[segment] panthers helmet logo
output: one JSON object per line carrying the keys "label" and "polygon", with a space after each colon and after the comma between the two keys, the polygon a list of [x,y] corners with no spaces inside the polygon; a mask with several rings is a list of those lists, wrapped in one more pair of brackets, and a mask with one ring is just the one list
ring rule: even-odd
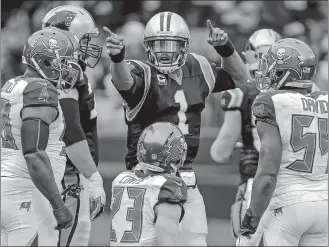
{"label": "panthers helmet logo", "polygon": [[69,28],[76,15],[74,12],[65,10],[66,11],[61,11],[55,12],[55,15],[53,16],[47,21],[46,26],[47,27],[51,26],[56,27],[63,30],[69,31]]}
{"label": "panthers helmet logo", "polygon": [[275,49],[270,52],[271,54],[272,55],[267,58],[269,59],[268,63],[269,67],[268,71],[272,71],[273,68],[280,69],[278,70],[283,69],[292,70],[296,72],[301,79],[302,77],[302,70],[301,66],[302,62],[300,54],[294,49],[290,47],[280,47],[277,49]]}

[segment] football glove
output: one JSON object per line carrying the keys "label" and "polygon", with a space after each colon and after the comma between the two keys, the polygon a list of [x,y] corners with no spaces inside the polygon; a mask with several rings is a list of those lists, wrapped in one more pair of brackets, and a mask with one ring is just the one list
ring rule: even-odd
{"label": "football glove", "polygon": [[71,213],[64,203],[63,205],[58,208],[53,209],[53,214],[57,222],[57,226],[53,229],[57,230],[69,228],[73,223],[73,217]]}
{"label": "football glove", "polygon": [[106,195],[103,186],[103,181],[98,171],[97,170],[89,179],[88,177],[89,184],[87,189],[89,194],[90,201],[90,205],[91,219],[94,220],[100,216],[104,211],[104,207],[106,203]]}

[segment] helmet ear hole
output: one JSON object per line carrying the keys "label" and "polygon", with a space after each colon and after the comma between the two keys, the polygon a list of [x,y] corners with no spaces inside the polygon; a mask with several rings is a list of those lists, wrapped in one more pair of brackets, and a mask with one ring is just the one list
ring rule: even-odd
{"label": "helmet ear hole", "polygon": [[276,73],[275,73],[278,78],[280,78],[282,76],[283,72],[284,71],[276,71]]}
{"label": "helmet ear hole", "polygon": [[48,60],[44,60],[44,62],[43,62],[46,68],[50,68],[51,66],[51,65]]}

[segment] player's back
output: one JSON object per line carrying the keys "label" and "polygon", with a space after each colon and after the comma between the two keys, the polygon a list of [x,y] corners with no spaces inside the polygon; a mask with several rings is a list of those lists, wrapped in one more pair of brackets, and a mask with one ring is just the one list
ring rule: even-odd
{"label": "player's back", "polygon": [[1,114],[2,122],[1,151],[2,156],[1,165],[1,176],[25,178],[29,179],[30,178],[27,166],[22,152],[21,137],[20,133],[22,124],[21,113],[23,108],[31,106],[41,106],[58,107],[58,114],[55,120],[49,125],[49,138],[46,150],[47,154],[50,159],[56,180],[57,183],[63,175],[64,169],[63,165],[67,159],[63,156],[64,146],[62,139],[64,131],[64,125],[62,112],[59,104],[58,106],[57,90],[51,83],[43,79],[20,76],[10,80],[1,88]]}
{"label": "player's back", "polygon": [[141,171],[127,171],[123,172],[116,177],[112,184],[111,224],[110,243],[111,246],[156,246],[157,242],[155,229],[156,215],[154,211],[155,206],[162,202],[174,203],[182,205],[186,200],[187,191],[186,186],[180,178],[172,175],[146,175]]}
{"label": "player's back", "polygon": [[282,206],[283,205],[291,204],[308,201],[327,200],[328,198],[328,133],[327,125],[328,119],[328,93],[324,92],[315,92],[308,95],[304,95],[291,91],[284,91],[273,94],[272,99],[275,111],[276,121],[278,125],[282,142],[282,157],[280,170],[278,175],[277,184],[271,204],[273,206],[278,203]]}

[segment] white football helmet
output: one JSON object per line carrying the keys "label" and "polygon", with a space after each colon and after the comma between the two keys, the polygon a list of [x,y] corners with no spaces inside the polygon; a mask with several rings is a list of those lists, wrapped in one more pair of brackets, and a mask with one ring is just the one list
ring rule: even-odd
{"label": "white football helmet", "polygon": [[89,12],[84,8],[72,5],[62,5],[51,10],[46,14],[42,21],[42,29],[46,27],[52,26],[64,30],[69,31],[78,37],[80,46],[79,53],[79,59],[87,66],[93,68],[95,67],[101,57],[102,51],[102,47],[98,45],[90,43],[91,39],[100,35],[93,18]]}
{"label": "white football helmet", "polygon": [[177,14],[170,12],[161,12],[151,18],[145,27],[143,41],[145,50],[148,56],[149,61],[160,73],[168,74],[183,66],[186,60],[188,47],[190,38],[190,31],[184,19]]}
{"label": "white football helmet", "polygon": [[283,38],[282,37],[282,36],[273,30],[271,29],[259,29],[252,34],[248,40],[245,45],[244,51],[242,53],[245,58],[246,64],[253,79],[255,76],[255,71],[257,71],[259,67],[259,61],[262,55],[262,54],[266,54],[270,47],[277,41]]}

